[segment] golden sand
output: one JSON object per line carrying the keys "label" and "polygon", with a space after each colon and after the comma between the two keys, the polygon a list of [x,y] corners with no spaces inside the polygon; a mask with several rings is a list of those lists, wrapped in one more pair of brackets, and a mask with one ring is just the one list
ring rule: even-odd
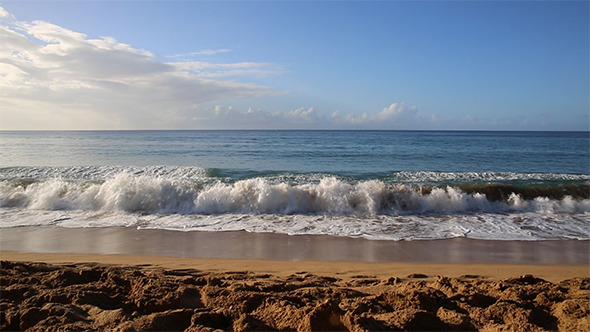
{"label": "golden sand", "polygon": [[545,330],[590,331],[590,271],[588,265],[425,264],[213,259],[115,255],[22,253],[2,251],[1,293],[1,330],[50,330],[55,328],[74,330],[146,330],[201,331],[224,330],[246,331],[255,330],[287,330],[310,331],[337,330],[363,331],[382,330],[431,330],[540,331]]}

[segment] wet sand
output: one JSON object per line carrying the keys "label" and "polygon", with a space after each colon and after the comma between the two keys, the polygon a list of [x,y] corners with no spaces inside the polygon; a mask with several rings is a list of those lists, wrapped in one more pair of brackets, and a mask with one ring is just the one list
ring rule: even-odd
{"label": "wet sand", "polygon": [[0,229],[0,250],[21,252],[111,254],[156,256],[209,258],[254,259],[300,261],[308,260],[319,261],[386,262],[461,264],[510,264],[549,265],[554,264],[587,265],[590,260],[590,241],[492,241],[461,238],[426,241],[381,241],[352,238],[315,235],[304,235],[292,236],[281,234],[272,234],[240,232],[185,232],[161,230],[139,230],[135,228],[80,228],[22,227],[21,228]]}
{"label": "wet sand", "polygon": [[181,232],[119,228],[93,229],[20,228],[0,230],[0,257],[2,261],[0,281],[0,330],[39,330],[61,328],[75,330],[177,330],[197,331],[228,330],[287,330],[310,331],[337,330],[369,331],[376,330],[437,330],[590,331],[590,288],[589,241],[502,242],[461,239],[434,241],[377,241],[319,236],[288,236],[272,234]]}

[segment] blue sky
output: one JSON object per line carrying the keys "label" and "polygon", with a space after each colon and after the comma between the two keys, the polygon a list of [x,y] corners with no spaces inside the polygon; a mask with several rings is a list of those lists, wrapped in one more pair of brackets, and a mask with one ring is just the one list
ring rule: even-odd
{"label": "blue sky", "polygon": [[0,104],[0,129],[445,129],[502,130],[590,130],[589,83],[589,3],[585,1],[526,1],[522,2],[444,1],[147,1],[0,1],[0,39],[11,42],[0,43]]}

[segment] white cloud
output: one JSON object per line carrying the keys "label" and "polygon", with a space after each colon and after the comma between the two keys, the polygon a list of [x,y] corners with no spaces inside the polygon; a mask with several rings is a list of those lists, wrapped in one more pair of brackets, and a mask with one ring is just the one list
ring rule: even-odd
{"label": "white cloud", "polygon": [[251,62],[231,63],[224,63],[220,64],[216,63],[200,62],[192,61],[190,62],[181,62],[169,63],[169,65],[173,66],[177,69],[200,77],[209,78],[232,77],[246,75],[259,77],[271,75],[281,74],[285,72],[277,65],[270,63],[255,63]]}
{"label": "white cloud", "polygon": [[108,37],[92,39],[84,34],[42,21],[20,22],[0,7],[0,101],[0,129],[53,129],[170,128],[191,118],[200,116],[191,113],[199,109],[199,105],[225,99],[252,98],[277,94],[273,88],[249,83],[241,83],[231,80],[219,80],[218,77],[235,77],[243,75],[260,75],[266,72],[277,72],[273,65],[256,63],[210,64],[203,62],[175,62],[165,63],[157,61],[150,52],[137,49]]}
{"label": "white cloud", "polygon": [[[253,98],[285,94],[271,87],[235,81],[237,78],[258,77],[285,73],[281,67],[272,63],[239,62],[233,63],[212,63],[201,61],[158,61],[150,51],[138,49],[109,37],[91,38],[84,34],[42,21],[20,22],[0,7],[0,129],[138,129],[177,128],[181,129],[202,128],[329,129],[412,129],[428,121],[416,116],[417,109],[404,103],[393,103],[379,111],[356,114],[337,111],[328,116],[310,106],[285,110],[222,106],[239,98]],[[211,55],[230,51],[226,49],[195,51],[191,55]]]}
{"label": "white cloud", "polygon": [[276,111],[270,111],[254,107],[241,108],[230,106],[217,105],[209,108],[202,108],[196,111],[199,115],[193,123],[187,124],[190,128],[256,129],[388,129],[419,129],[428,124],[431,118],[423,119],[416,116],[416,108],[407,106],[403,103],[395,103],[378,112],[370,113],[365,113],[359,116],[352,114],[343,114],[338,110],[327,116],[312,107],[302,107],[290,110]]}
{"label": "white cloud", "polygon": [[418,120],[416,117],[417,111],[416,107],[409,106],[402,102],[403,103],[393,103],[389,106],[376,113],[368,113],[366,112],[360,115],[350,113],[348,114],[343,114],[338,111],[334,112],[331,117],[335,123],[345,125],[358,125],[372,128],[381,127],[391,128],[391,126],[398,126],[412,124]]}
{"label": "white cloud", "polygon": [[204,50],[180,54],[173,55],[168,57],[173,58],[184,58],[203,55],[215,55],[215,54],[231,52],[231,50],[229,49],[215,49],[217,50],[210,49],[206,49]]}
{"label": "white cloud", "polygon": [[189,128],[194,128],[198,129],[207,128],[238,129],[322,129],[326,128],[324,120],[315,111],[313,107],[303,107],[292,110],[280,111],[270,111],[252,107],[242,108],[231,106],[216,105],[212,107],[200,107],[194,112],[200,114],[190,123],[184,123]]}
{"label": "white cloud", "polygon": [[289,117],[303,119],[307,120],[311,120],[312,115],[313,117],[314,111],[315,111],[313,107],[308,108],[302,107],[286,113]]}
{"label": "white cloud", "polygon": [[10,14],[5,10],[1,7],[0,8],[0,18],[9,16]]}

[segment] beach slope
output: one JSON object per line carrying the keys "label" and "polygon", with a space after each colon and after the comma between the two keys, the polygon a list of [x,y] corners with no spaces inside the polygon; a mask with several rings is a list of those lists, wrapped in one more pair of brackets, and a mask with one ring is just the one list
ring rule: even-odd
{"label": "beach slope", "polygon": [[[39,254],[2,251],[1,256],[0,321],[2,330],[19,330],[44,331],[59,328],[71,330],[158,330],[189,331],[233,330],[237,331],[272,330],[322,331],[329,330],[371,331],[376,330],[487,330],[539,331],[543,330],[590,331],[590,282],[587,265],[551,266],[547,265],[433,264],[243,260],[77,254]],[[535,274],[520,275],[524,270]]]}

